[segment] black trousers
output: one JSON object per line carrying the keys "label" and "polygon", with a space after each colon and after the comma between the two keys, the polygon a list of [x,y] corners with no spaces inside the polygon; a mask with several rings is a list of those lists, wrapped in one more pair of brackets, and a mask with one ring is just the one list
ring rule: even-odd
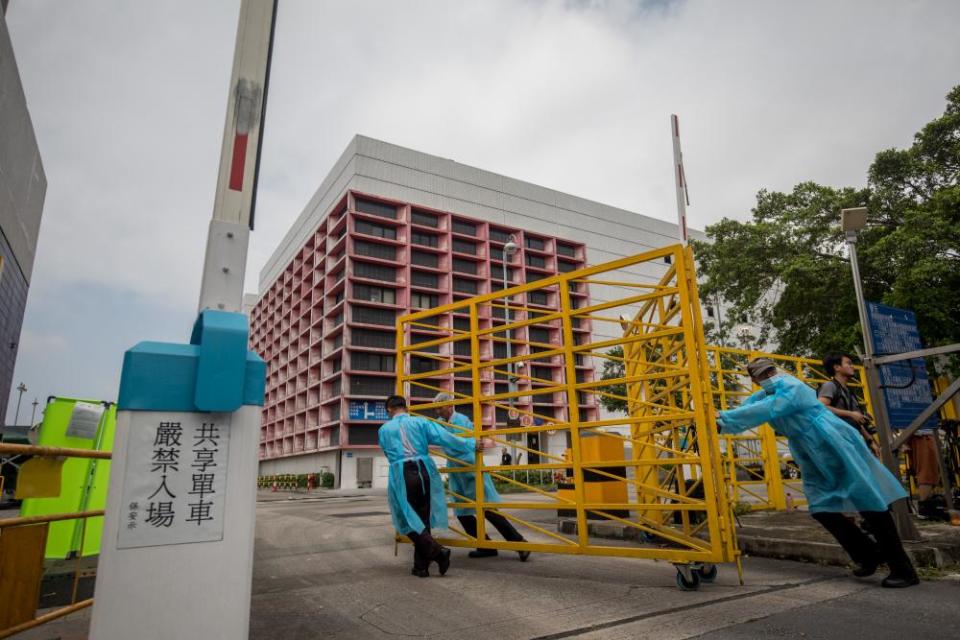
{"label": "black trousers", "polygon": [[[508,541],[524,541],[523,537],[510,522],[507,518],[498,513],[487,510],[484,510],[485,519],[493,525],[504,539]],[[456,516],[467,534],[476,537],[477,533],[477,521],[475,515]],[[489,535],[485,537],[489,540]]]}
{"label": "black trousers", "polygon": [[424,523],[424,529],[420,531],[410,531],[405,533],[414,544],[414,569],[427,569],[431,561],[437,558],[443,548],[434,540],[430,532],[430,517],[431,507],[430,478],[423,461],[405,461],[404,466],[404,478],[407,500],[410,505]]}
{"label": "black trousers", "polygon": [[915,570],[903,547],[892,516],[889,511],[868,511],[859,513],[876,539],[876,543],[859,527],[842,513],[824,512],[815,513],[811,515],[833,535],[855,563],[868,566],[886,562],[895,577],[915,577]]}

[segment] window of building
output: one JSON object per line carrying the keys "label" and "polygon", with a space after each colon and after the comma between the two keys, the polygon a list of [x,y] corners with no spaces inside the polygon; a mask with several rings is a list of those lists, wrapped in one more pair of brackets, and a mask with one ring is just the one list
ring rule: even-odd
{"label": "window of building", "polygon": [[493,347],[494,357],[498,359],[505,358],[507,357],[507,344],[504,342],[494,342]]}
{"label": "window of building", "polygon": [[391,304],[396,304],[396,292],[394,289],[379,287],[358,283],[353,285],[353,299]]}
{"label": "window of building", "polygon": [[329,421],[336,421],[340,419],[341,411],[340,406],[340,402],[333,404],[330,408],[330,412]]}
{"label": "window of building", "polygon": [[453,343],[453,351],[455,355],[462,356],[471,356],[472,353],[470,340],[466,339],[461,340]]}
{"label": "window of building", "polygon": [[349,426],[347,433],[348,440],[350,445],[374,445],[378,444],[378,432],[380,425],[354,424]]}
{"label": "window of building", "polygon": [[531,342],[536,342],[550,344],[550,330],[544,328],[531,326],[528,329],[529,338]]}
{"label": "window of building", "polygon": [[343,323],[344,315],[342,311],[333,318],[332,323],[332,327],[340,326]]}
{"label": "window of building", "polygon": [[351,333],[351,340],[353,345],[389,349],[394,349],[396,345],[396,337],[393,333],[364,329],[353,329]]}
{"label": "window of building", "polygon": [[[491,227],[489,230],[489,237],[491,241],[501,243],[506,243],[511,241],[512,239],[510,232],[504,230]],[[501,251],[501,257],[502,255],[502,249]]]}
{"label": "window of building", "polygon": [[340,372],[342,369],[342,358],[335,358],[331,363],[331,372],[334,373]]}
{"label": "window of building", "polygon": [[477,274],[478,270],[478,263],[473,261],[461,258],[453,258],[453,270],[458,272],[472,274]]}
{"label": "window of building", "polygon": [[411,252],[411,264],[433,268],[439,268],[439,256],[436,254],[428,253],[415,250]]}
{"label": "window of building", "polygon": [[351,368],[355,370],[359,370],[385,372],[394,372],[396,365],[395,356],[391,355],[360,352],[353,352],[350,357]]}
{"label": "window of building", "polygon": [[455,317],[453,319],[453,328],[462,331],[470,331],[470,322],[469,318]]}
{"label": "window of building", "polygon": [[439,306],[439,296],[435,294],[431,294],[415,292],[411,292],[411,308],[422,309],[430,309]]}
{"label": "window of building", "polygon": [[572,258],[576,258],[576,248],[572,246],[564,244],[558,242],[556,246],[556,250],[558,255]]}
{"label": "window of building", "polygon": [[458,380],[454,382],[454,389],[456,393],[465,395],[472,396],[473,392],[473,387],[472,382],[468,381],[462,381]]}
{"label": "window of building", "polygon": [[545,250],[545,240],[538,238],[529,236],[525,236],[525,246],[529,249],[540,251]]}
{"label": "window of building", "polygon": [[557,268],[558,272],[564,273],[573,271],[577,269],[577,265],[574,263],[557,260]]}
{"label": "window of building", "polygon": [[452,287],[454,291],[462,293],[477,294],[479,289],[477,281],[454,277],[453,280]]}
{"label": "window of building", "polygon": [[532,291],[527,294],[528,302],[530,304],[544,306],[548,305],[549,298],[547,293],[542,291]]}
{"label": "window of building", "polygon": [[353,272],[354,276],[379,280],[384,281],[395,282],[396,278],[396,273],[393,267],[362,262],[355,262]]}
{"label": "window of building", "polygon": [[332,350],[339,349],[343,344],[343,334],[342,332],[335,336],[332,343]]}
{"label": "window of building", "polygon": [[396,384],[394,378],[359,376],[351,376],[350,383],[350,390],[352,394],[358,395],[387,396],[395,392]]}
{"label": "window of building", "polygon": [[392,326],[395,324],[395,311],[388,309],[373,308],[360,306],[353,306],[353,321],[359,323],[374,324]]}
{"label": "window of building", "polygon": [[460,220],[454,219],[452,222],[452,228],[453,232],[465,235],[476,236],[477,230],[475,224]]}
{"label": "window of building", "polygon": [[435,289],[439,288],[439,275],[432,273],[428,273],[417,271],[411,271],[411,285],[431,288]]}
{"label": "window of building", "polygon": [[363,220],[355,220],[355,231],[358,233],[394,240],[398,237],[396,228],[376,224]]}
{"label": "window of building", "polygon": [[357,254],[367,256],[388,260],[396,260],[396,247],[392,245],[385,245],[358,240],[354,241],[354,249]]}
{"label": "window of building", "polygon": [[539,268],[546,268],[546,259],[543,257],[529,254],[525,254],[525,263],[529,266]]}
{"label": "window of building", "polygon": [[417,374],[430,372],[436,370],[442,366],[441,362],[433,359],[417,356],[412,356],[410,361],[411,373]]}
{"label": "window of building", "polygon": [[472,255],[477,255],[476,243],[458,239],[454,239],[452,244],[453,252],[462,253]]}
{"label": "window of building", "polygon": [[416,231],[411,231],[411,242],[420,246],[438,247],[439,243],[439,236],[427,233]]}
{"label": "window of building", "polygon": [[414,224],[435,228],[439,228],[439,218],[434,215],[414,209],[411,215],[411,222]]}
{"label": "window of building", "polygon": [[342,377],[339,376],[331,381],[331,395],[336,396],[341,395],[342,389]]}
{"label": "window of building", "polygon": [[[425,342],[435,340],[436,336],[432,335],[418,334],[412,334],[410,345],[413,346]],[[418,351],[438,354],[440,350],[440,345],[435,344],[431,346],[416,346],[415,350]]]}
{"label": "window of building", "polygon": [[344,300],[344,290],[342,289],[336,293],[334,297],[333,307],[334,306],[335,306]]}
{"label": "window of building", "polygon": [[530,371],[532,377],[542,379],[540,380],[553,381],[553,369],[549,367],[533,366]]}
{"label": "window of building", "polygon": [[397,210],[396,206],[368,200],[356,198],[355,201],[357,211],[371,215],[397,220]]}

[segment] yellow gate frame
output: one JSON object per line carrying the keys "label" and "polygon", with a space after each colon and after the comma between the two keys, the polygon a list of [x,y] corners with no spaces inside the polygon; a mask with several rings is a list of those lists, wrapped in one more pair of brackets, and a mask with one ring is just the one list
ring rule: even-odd
{"label": "yellow gate frame", "polygon": [[[676,245],[405,315],[397,320],[397,392],[414,397],[409,412],[417,414],[454,404],[473,419],[473,431],[438,421],[465,436],[490,438],[500,446],[516,447],[545,461],[530,465],[486,465],[481,456],[463,468],[443,469],[447,473],[485,474],[527,492],[523,498],[486,502],[482,482],[475,482],[477,496],[452,495],[448,506],[473,509],[477,522],[476,538],[452,526],[458,537],[440,539],[451,546],[658,559],[677,564],[680,588],[695,588],[715,575],[713,563],[739,561],[712,400],[709,368],[691,249]],[[584,460],[580,438],[600,432],[633,448],[629,460]],[[496,511],[538,538],[535,542],[485,540],[484,510]],[[585,476],[627,483],[633,496],[623,503],[588,501],[585,496]],[[602,544],[590,536],[589,518],[625,526],[648,543],[634,546]],[[517,470],[567,474],[573,479],[573,501],[516,478]],[[545,510],[568,510],[575,513],[576,536],[567,537],[540,525],[522,512],[539,513]],[[542,445],[537,450],[510,440],[530,433],[545,438],[568,433],[569,457]],[[590,379],[585,359],[623,361],[624,377],[614,379]],[[627,417],[598,417],[594,399],[601,396],[618,398],[628,405]],[[638,282],[637,271],[664,273],[657,283]],[[519,416],[519,423],[495,424],[499,412]],[[588,287],[608,292],[609,299],[594,301],[588,293]],[[433,403],[435,392],[453,393],[454,401]],[[549,342],[530,339],[531,329],[550,334]],[[610,339],[593,340],[593,336],[608,328]],[[608,352],[617,346],[624,348],[625,358]],[[550,404],[552,416],[537,408],[537,404]],[[508,391],[497,389],[498,380],[507,380]],[[521,388],[509,388],[513,378]]]}

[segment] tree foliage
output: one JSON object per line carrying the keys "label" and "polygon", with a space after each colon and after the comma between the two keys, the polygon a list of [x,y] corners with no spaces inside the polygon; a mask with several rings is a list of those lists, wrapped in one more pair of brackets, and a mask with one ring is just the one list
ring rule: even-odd
{"label": "tree foliage", "polygon": [[[602,406],[609,411],[627,413],[627,402],[621,398],[627,397],[626,383],[621,383],[602,387],[601,391],[618,396],[617,398],[604,395],[598,396]],[[621,360],[604,359],[601,375],[602,380],[623,378],[625,374],[625,366]],[[616,346],[605,353],[611,356],[622,359],[624,354],[623,346]]]}
{"label": "tree foliage", "polygon": [[732,325],[748,320],[761,329],[758,348],[776,344],[779,352],[817,357],[831,350],[853,351],[861,342],[857,309],[849,261],[839,222],[841,208],[865,205],[869,208],[868,226],[860,234],[857,250],[866,299],[915,311],[922,338],[927,346],[960,342],[960,85],[948,93],[946,111],[916,134],[911,148],[880,151],[869,169],[866,188],[836,188],[803,181],[789,193],[760,190],[749,223],[725,219],[705,229],[710,241],[696,243],[703,302],[725,301],[731,308],[713,333],[729,337]]}

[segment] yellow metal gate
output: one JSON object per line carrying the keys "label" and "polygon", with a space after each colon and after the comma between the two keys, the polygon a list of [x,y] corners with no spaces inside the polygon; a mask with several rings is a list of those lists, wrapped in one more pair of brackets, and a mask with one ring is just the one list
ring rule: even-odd
{"label": "yellow metal gate", "polygon": [[[709,564],[736,560],[738,556],[714,417],[707,349],[704,339],[691,250],[677,245],[461,300],[399,318],[397,344],[398,391],[411,398],[411,413],[436,418],[436,408],[452,404],[475,425],[461,435],[487,438],[497,453],[445,472],[490,475],[501,494],[501,502],[489,502],[479,481],[475,495],[450,494],[450,506],[471,510],[479,523],[476,538],[451,523],[456,537],[442,541],[454,546],[662,559],[682,567],[677,579],[688,586],[714,574]],[[484,510],[495,510],[517,526],[527,541],[485,540]],[[624,411],[600,410],[599,398],[618,400]],[[499,450],[515,453],[521,464],[501,464]],[[600,379],[604,362],[619,372],[616,378]],[[454,401],[435,403],[432,399],[440,391],[454,394]],[[610,542],[611,532],[634,543]],[[557,528],[557,514],[568,516]]]}

